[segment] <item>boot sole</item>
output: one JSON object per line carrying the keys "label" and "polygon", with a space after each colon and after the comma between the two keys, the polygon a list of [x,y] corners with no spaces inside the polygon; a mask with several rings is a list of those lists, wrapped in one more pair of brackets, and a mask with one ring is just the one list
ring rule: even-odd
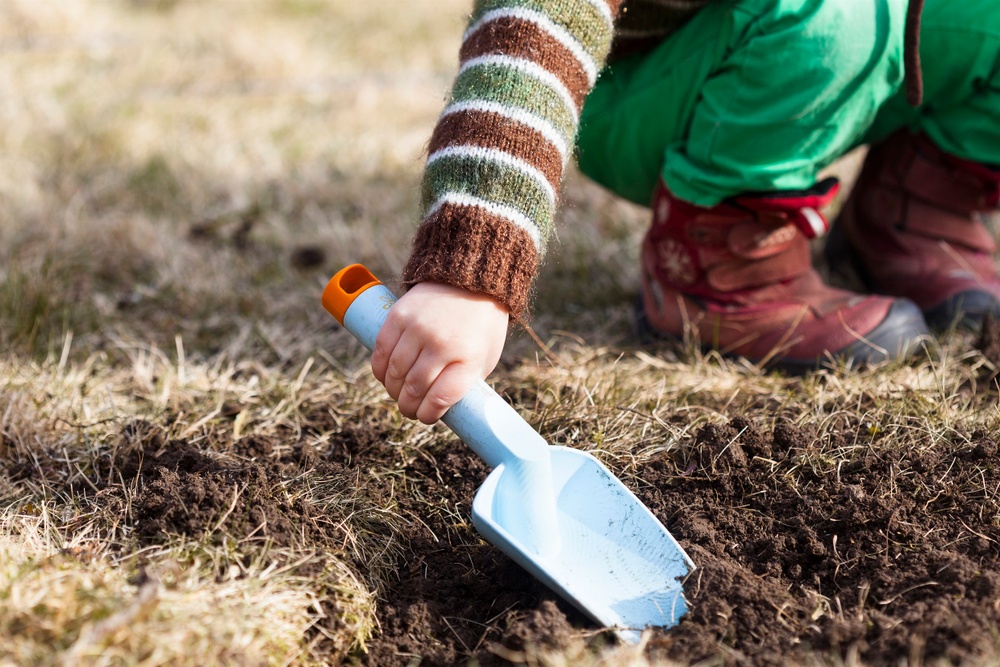
{"label": "boot sole", "polygon": [[[907,299],[896,299],[881,323],[866,335],[863,339],[837,351],[829,351],[822,357],[804,359],[782,357],[770,360],[762,366],[768,370],[778,370],[790,375],[802,375],[824,368],[832,368],[844,364],[853,366],[871,365],[891,360],[906,358],[923,349],[923,344],[931,334],[919,306]],[[647,317],[640,294],[635,305],[636,332],[640,341],[647,344],[664,341],[683,342],[681,337],[655,329]],[[740,358],[741,355],[723,353],[726,358]],[[714,349],[709,345],[701,345],[702,352]],[[761,360],[747,359],[756,365]]]}
{"label": "boot sole", "polygon": [[930,326],[937,331],[943,331],[954,325],[958,328],[970,330],[978,330],[986,317],[1000,318],[1000,305],[992,295],[981,291],[973,290],[968,290],[959,293],[949,298],[937,305],[924,311],[925,318]]}

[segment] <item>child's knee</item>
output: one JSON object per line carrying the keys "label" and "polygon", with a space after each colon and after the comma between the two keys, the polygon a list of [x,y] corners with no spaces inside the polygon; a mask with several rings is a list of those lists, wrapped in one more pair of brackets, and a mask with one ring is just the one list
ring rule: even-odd
{"label": "child's knee", "polygon": [[[860,94],[866,104],[878,105],[894,93],[903,82],[904,74],[903,50],[906,0],[879,0],[860,2],[839,2],[828,0],[779,0],[765,3],[769,8],[759,16],[747,35],[743,53],[737,52],[733,61],[744,68],[748,83],[760,86],[760,95],[765,99],[780,98],[787,91],[807,91],[815,106],[846,104]],[[808,106],[801,111],[808,114]]]}

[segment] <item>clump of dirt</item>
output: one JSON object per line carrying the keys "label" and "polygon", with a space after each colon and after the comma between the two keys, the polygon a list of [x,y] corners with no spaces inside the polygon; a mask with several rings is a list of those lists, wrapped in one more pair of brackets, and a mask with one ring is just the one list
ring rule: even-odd
{"label": "clump of dirt", "polygon": [[[328,525],[320,522],[312,504],[302,498],[293,499],[285,492],[280,474],[261,463],[213,457],[184,441],[165,440],[160,430],[142,422],[134,422],[124,427],[122,445],[115,459],[115,467],[127,482],[135,481],[136,491],[132,503],[132,518],[136,536],[141,543],[158,543],[171,533],[199,538],[212,530],[239,540],[266,540],[277,546],[290,546],[304,541],[334,541]],[[258,439],[249,441],[236,449],[242,453],[266,457],[272,447]]]}
{"label": "clump of dirt", "polygon": [[305,270],[318,268],[324,264],[326,260],[326,252],[322,246],[314,245],[305,245],[294,248],[290,256],[290,264],[297,269],[305,271]]}
{"label": "clump of dirt", "polygon": [[501,645],[508,650],[527,653],[548,650],[558,651],[567,648],[579,634],[566,617],[565,613],[553,600],[544,600],[538,607],[524,616],[510,621]]}

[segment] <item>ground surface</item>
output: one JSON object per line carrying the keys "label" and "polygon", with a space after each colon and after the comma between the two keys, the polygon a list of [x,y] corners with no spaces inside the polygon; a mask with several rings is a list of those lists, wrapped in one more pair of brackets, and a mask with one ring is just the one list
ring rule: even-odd
{"label": "ground surface", "polygon": [[[827,654],[852,664],[895,665],[901,661],[968,665],[997,657],[996,630],[1000,625],[1000,473],[997,436],[985,431],[922,434],[900,449],[874,424],[841,417],[833,426],[780,420],[766,426],[749,412],[698,428],[688,445],[647,456],[643,462],[618,471],[688,551],[699,567],[684,585],[691,610],[674,630],[651,632],[644,640],[645,659],[692,664],[707,660],[729,665],[798,665]],[[591,651],[614,642],[490,545],[481,541],[467,521],[471,500],[488,469],[460,442],[446,437],[432,448],[412,449],[392,445],[393,422],[374,416],[344,424],[328,408],[305,408],[296,428],[273,437],[216,438],[210,452],[192,441],[167,437],[168,428],[139,420],[126,423],[112,449],[86,476],[64,482],[63,492],[126,524],[137,549],[166,545],[181,537],[266,545],[273,550],[305,544],[331,554],[343,554],[347,534],[335,516],[305,490],[318,479],[372,505],[392,509],[394,528],[371,526],[377,539],[398,542],[395,553],[374,560],[357,555],[350,563],[364,581],[380,582],[376,602],[378,629],[355,659],[373,665],[504,664],[589,646]],[[325,635],[344,622],[332,603],[305,631],[320,655]],[[0,466],[14,484],[46,476],[47,466],[6,460]],[[990,324],[977,343],[985,353],[996,353],[1000,327]],[[323,557],[311,560],[301,575],[320,574],[329,564]],[[683,425],[687,415],[662,412],[658,419]],[[996,390],[986,381],[978,391],[991,395]],[[371,571],[372,561],[391,574]]]}

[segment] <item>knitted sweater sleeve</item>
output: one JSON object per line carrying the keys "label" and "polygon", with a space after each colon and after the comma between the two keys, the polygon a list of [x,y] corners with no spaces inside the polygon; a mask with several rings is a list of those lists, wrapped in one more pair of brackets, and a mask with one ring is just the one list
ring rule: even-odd
{"label": "knitted sweater sleeve", "polygon": [[422,187],[422,220],[402,277],[406,287],[425,281],[444,282],[491,296],[507,307],[516,321],[524,317],[534,276],[551,230],[563,173],[573,148],[581,108],[611,48],[614,20],[622,0],[477,0],[461,46],[459,70],[448,102],[431,137]]}

